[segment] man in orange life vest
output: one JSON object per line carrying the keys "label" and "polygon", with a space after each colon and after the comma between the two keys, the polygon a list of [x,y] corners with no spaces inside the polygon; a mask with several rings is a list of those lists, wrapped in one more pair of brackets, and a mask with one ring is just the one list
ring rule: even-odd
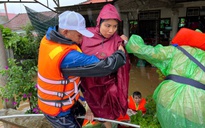
{"label": "man in orange life vest", "polygon": [[92,55],[90,56],[83,54],[78,46],[82,41],[82,36],[92,37],[94,33],[92,33],[85,28],[85,20],[82,15],[73,11],[66,11],[59,15],[59,24],[54,27],[50,27],[41,41],[39,50],[38,67],[38,105],[40,109],[51,124],[55,128],[80,128],[82,124],[75,118],[79,115],[84,115],[85,111],[84,107],[80,104],[78,100],[80,95],[79,91],[80,77],[68,76],[66,73],[66,68],[83,67],[79,72],[88,76],[104,76],[116,71],[120,67],[125,64],[126,60],[123,47],[120,45],[119,50],[114,53],[109,57],[103,60],[99,60],[96,56]]}

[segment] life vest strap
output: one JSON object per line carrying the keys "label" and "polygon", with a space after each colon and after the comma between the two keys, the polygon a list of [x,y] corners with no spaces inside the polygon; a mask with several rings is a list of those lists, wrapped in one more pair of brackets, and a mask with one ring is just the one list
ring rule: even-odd
{"label": "life vest strap", "polygon": [[201,64],[203,63],[200,62],[195,58],[188,52],[183,48],[179,46],[176,47],[181,51],[191,60],[196,64],[205,72],[205,66]]}
{"label": "life vest strap", "polygon": [[40,75],[39,71],[38,73],[38,77],[43,81],[50,84],[59,84],[66,85],[71,82],[75,82],[75,80],[79,77],[75,77],[71,79],[67,79],[57,80],[51,80],[44,77]]}
{"label": "life vest strap", "polygon": [[63,106],[71,105],[73,100],[76,98],[77,94],[79,94],[79,90],[78,89],[78,93],[74,93],[73,95],[66,99],[62,100],[48,100],[42,99],[38,94],[38,98],[44,103],[48,105],[60,108]]}
{"label": "life vest strap", "polygon": [[171,74],[169,75],[164,79],[167,80],[172,80],[179,83],[190,85],[197,88],[205,90],[205,85],[202,83],[193,79],[184,77],[182,76]]}
{"label": "life vest strap", "polygon": [[55,95],[62,98],[63,97],[68,95],[73,92],[77,93],[75,92],[78,92],[74,90],[76,89],[77,91],[78,89],[78,88],[81,82],[79,82],[78,85],[74,85],[74,86],[77,86],[77,90],[76,88],[76,87],[73,89],[69,91],[63,92],[57,92],[44,89],[38,84],[37,83],[37,88],[42,92],[46,94],[53,95]]}
{"label": "life vest strap", "polygon": [[[39,71],[38,74],[39,79],[40,79],[44,82],[50,84],[55,84],[53,85],[57,84],[66,85],[71,82],[75,83],[74,84],[74,93],[77,93],[78,91],[78,85],[79,85],[81,81],[80,80],[78,84],[77,85],[76,81],[79,77],[70,78],[70,79],[56,80],[51,80],[44,77],[40,75]],[[62,94],[59,95],[62,96]]]}

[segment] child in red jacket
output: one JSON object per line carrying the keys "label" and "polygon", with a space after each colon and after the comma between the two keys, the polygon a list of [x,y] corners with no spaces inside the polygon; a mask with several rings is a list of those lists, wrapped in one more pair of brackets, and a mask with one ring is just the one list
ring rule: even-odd
{"label": "child in red jacket", "polygon": [[135,91],[134,93],[133,91],[133,95],[129,96],[128,103],[128,107],[127,114],[125,116],[121,115],[120,116],[117,120],[119,121],[123,121],[127,122],[128,121],[129,123],[130,119],[130,116],[136,114],[138,110],[139,111],[142,111],[143,115],[144,114],[146,113],[146,109],[145,107],[146,103],[146,99],[144,98],[142,98],[142,96],[140,92],[139,91]]}
{"label": "child in red jacket", "polygon": [[137,111],[142,111],[143,115],[144,114],[146,113],[146,109],[145,106],[146,102],[145,98],[142,98],[142,96],[140,92],[139,91],[135,91],[134,93],[133,91],[133,95],[129,97],[129,101],[128,106],[129,110],[128,108],[128,115],[131,115],[136,114]]}

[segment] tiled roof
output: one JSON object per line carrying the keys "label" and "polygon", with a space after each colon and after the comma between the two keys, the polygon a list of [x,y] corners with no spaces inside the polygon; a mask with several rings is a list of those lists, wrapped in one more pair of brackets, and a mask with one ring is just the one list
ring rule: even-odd
{"label": "tiled roof", "polygon": [[[27,14],[28,13],[19,13],[21,14],[17,14],[15,17],[4,24],[2,25],[6,28],[10,28],[10,29],[15,31],[17,30],[21,30],[23,26],[28,25],[26,24],[30,23],[30,20]],[[49,16],[55,15],[55,13],[51,11],[45,11],[47,12],[42,12],[42,14]]]}
{"label": "tiled roof", "polygon": [[6,28],[10,28],[12,30],[18,30],[22,29],[22,27],[26,25],[28,23],[30,23],[30,21],[28,17],[27,13],[21,13],[23,14],[18,14],[12,19],[7,22],[8,23],[6,23],[2,25]]}
{"label": "tiled roof", "polygon": [[87,0],[86,2],[82,2],[82,4],[86,4],[95,3],[108,2],[114,1],[112,0]]}
{"label": "tiled roof", "polygon": [[[9,21],[10,20],[16,16],[18,14],[11,13],[7,13],[8,17]],[[6,13],[0,13],[0,16],[6,16]]]}

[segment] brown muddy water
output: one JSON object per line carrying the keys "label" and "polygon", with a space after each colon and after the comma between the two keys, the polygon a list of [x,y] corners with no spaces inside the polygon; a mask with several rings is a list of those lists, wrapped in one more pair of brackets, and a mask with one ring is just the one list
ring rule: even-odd
{"label": "brown muddy water", "polygon": [[159,81],[159,76],[157,72],[156,73],[157,68],[151,66],[143,67],[137,67],[136,65],[132,65],[132,67],[130,73],[130,78],[129,91],[129,95],[133,95],[131,94],[135,91],[139,91],[141,92],[143,97],[146,97],[153,94],[154,91],[158,85],[161,81],[160,79]]}
{"label": "brown muddy water", "polygon": [[[157,68],[150,66],[142,67],[138,67],[137,64],[132,62],[133,63],[131,67],[130,76],[129,92],[127,93],[131,96],[134,91],[139,91],[141,92],[143,97],[146,97],[153,94],[154,91],[158,85],[161,81],[160,79],[159,81],[159,76],[156,72],[156,70]],[[25,102],[21,104],[19,110],[24,110],[28,109],[28,103]],[[0,128],[5,128],[2,122],[0,122]],[[1,103],[2,103],[0,100],[0,109],[4,108],[3,107]],[[15,128],[15,126],[13,127]]]}

